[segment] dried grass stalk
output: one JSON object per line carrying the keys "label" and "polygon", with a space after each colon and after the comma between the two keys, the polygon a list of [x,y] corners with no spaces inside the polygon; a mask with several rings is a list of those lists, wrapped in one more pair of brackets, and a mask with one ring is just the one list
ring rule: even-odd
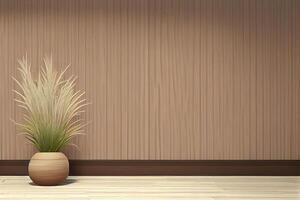
{"label": "dried grass stalk", "polygon": [[77,135],[82,134],[84,124],[80,118],[80,115],[86,105],[86,100],[82,99],[84,92],[74,90],[76,77],[72,76],[68,79],[63,78],[68,67],[60,73],[56,72],[53,68],[52,58],[44,58],[44,65],[38,75],[37,81],[33,79],[27,58],[24,58],[18,62],[20,66],[19,71],[21,75],[21,79],[19,82],[17,79],[13,78],[21,90],[14,90],[18,97],[16,100],[19,106],[25,110],[24,122],[16,124],[20,126],[21,131],[30,142],[41,152],[57,152],[62,150],[65,146],[69,144],[72,138]]}

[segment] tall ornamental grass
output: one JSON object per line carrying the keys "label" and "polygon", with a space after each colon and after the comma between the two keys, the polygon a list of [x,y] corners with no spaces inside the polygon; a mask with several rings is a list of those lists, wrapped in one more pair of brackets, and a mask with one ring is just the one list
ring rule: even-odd
{"label": "tall ornamental grass", "polygon": [[64,79],[64,75],[68,67],[63,71],[59,73],[53,69],[52,58],[44,58],[44,66],[41,68],[36,80],[33,78],[27,58],[24,58],[19,61],[19,70],[21,77],[20,82],[15,78],[13,78],[19,87],[19,90],[14,90],[18,97],[15,99],[19,106],[25,110],[24,121],[16,124],[20,126],[21,131],[30,142],[41,152],[57,152],[62,150],[67,145],[71,144],[71,139],[77,135],[82,134],[84,124],[80,118],[80,114],[84,111],[83,109],[86,105],[86,100],[82,99],[84,92],[74,90],[76,77],[72,76],[67,79]]}

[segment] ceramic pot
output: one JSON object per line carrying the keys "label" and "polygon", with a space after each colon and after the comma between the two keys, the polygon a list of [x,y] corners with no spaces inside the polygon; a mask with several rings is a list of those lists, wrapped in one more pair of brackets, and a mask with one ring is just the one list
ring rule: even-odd
{"label": "ceramic pot", "polygon": [[59,152],[42,152],[34,154],[30,161],[28,168],[29,175],[31,179],[35,184],[40,185],[57,185],[65,181],[68,176],[69,172],[69,163],[67,158],[63,153]]}

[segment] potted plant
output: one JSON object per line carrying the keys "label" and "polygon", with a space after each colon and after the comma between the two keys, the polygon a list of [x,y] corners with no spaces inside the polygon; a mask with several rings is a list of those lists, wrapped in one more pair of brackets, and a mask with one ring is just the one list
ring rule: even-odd
{"label": "potted plant", "polygon": [[44,65],[39,71],[37,79],[33,78],[27,58],[23,58],[19,63],[19,71],[21,75],[21,81],[13,78],[19,87],[19,90],[14,90],[18,97],[15,99],[19,106],[24,109],[24,121],[16,124],[21,128],[20,132],[25,135],[26,139],[35,146],[38,151],[31,159],[28,168],[29,176],[33,182],[39,185],[56,185],[63,182],[67,177],[69,173],[69,163],[67,157],[61,152],[67,145],[71,144],[71,139],[77,135],[82,134],[82,129],[84,125],[80,117],[81,112],[86,104],[85,99],[81,99],[85,92],[75,91],[74,87],[76,78],[72,75],[69,79],[64,79],[64,75],[68,67],[63,71],[59,73],[53,69],[52,59],[44,58]]}

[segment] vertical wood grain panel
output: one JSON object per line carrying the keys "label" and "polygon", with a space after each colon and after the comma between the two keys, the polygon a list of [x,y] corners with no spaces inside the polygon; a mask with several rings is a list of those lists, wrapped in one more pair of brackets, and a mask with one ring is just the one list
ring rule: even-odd
{"label": "vertical wood grain panel", "polygon": [[300,124],[298,123],[300,119],[300,105],[298,104],[300,100],[300,82],[299,78],[300,74],[300,58],[299,54],[300,48],[300,25],[299,27],[300,21],[300,11],[299,13],[300,6],[300,2],[296,0],[292,1],[292,28],[293,26],[292,33],[292,49],[291,47],[292,53],[292,72],[293,70],[292,76],[293,88],[292,95],[293,93],[292,105],[293,111],[292,120],[293,118],[292,124],[292,128],[291,147],[291,151],[292,159],[299,159],[299,153],[300,149],[299,145],[300,137],[299,130],[300,132]]}
{"label": "vertical wood grain panel", "polygon": [[71,147],[65,150],[71,159],[114,159],[118,160],[139,159],[167,160],[226,159],[300,159],[300,153],[300,55],[300,4],[298,0],[77,0],[27,0],[0,0],[0,96],[0,159],[29,159],[34,152],[33,147],[25,142],[24,138],[16,134],[16,128],[10,119],[22,120],[22,110],[13,102],[14,96],[12,89],[17,87],[10,77],[17,76],[17,60],[27,53],[35,75],[44,55],[51,55],[58,70],[71,63],[69,74],[79,75],[77,89],[86,90],[86,97],[91,103],[83,117],[90,123],[86,129],[86,136],[74,139],[79,149]]}

